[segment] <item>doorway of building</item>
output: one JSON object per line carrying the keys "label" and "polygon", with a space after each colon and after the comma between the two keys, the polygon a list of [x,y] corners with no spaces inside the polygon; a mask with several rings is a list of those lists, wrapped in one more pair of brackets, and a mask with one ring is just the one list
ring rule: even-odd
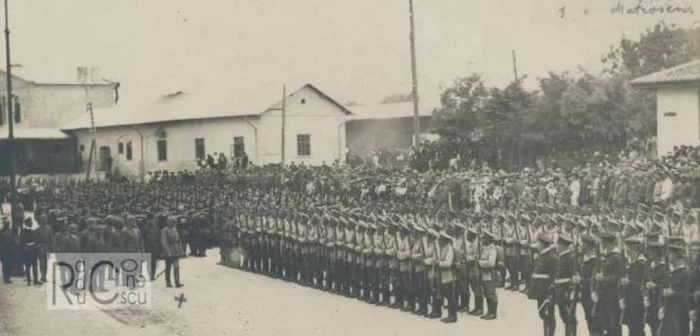
{"label": "doorway of building", "polygon": [[111,151],[110,147],[106,146],[99,147],[100,168],[101,171],[110,172],[112,171],[112,167],[113,159],[111,155]]}

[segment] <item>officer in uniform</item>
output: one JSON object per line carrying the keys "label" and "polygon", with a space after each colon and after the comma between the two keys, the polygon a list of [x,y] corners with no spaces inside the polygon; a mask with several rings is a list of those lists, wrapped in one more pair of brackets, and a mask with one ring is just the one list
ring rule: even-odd
{"label": "officer in uniform", "polygon": [[[425,238],[426,231],[423,227],[414,223],[413,230],[415,234],[413,237],[411,249],[411,261],[413,268],[412,270],[411,293],[409,300],[409,305],[413,310],[411,312],[423,316],[428,314],[426,290],[426,267],[424,262],[425,256],[426,236]],[[417,308],[412,305],[417,302]]]}
{"label": "officer in uniform", "polygon": [[348,225],[346,225],[344,237],[345,241],[344,245],[346,253],[345,254],[345,264],[344,275],[345,273],[344,285],[342,294],[348,297],[355,295],[356,296],[359,291],[356,285],[356,269],[355,265],[356,253],[355,249],[356,243],[356,232],[355,228],[358,224],[359,217],[355,216],[348,221]]}
{"label": "officer in uniform", "polygon": [[559,258],[551,237],[547,234],[543,233],[539,233],[537,237],[539,254],[536,260],[531,277],[531,281],[528,287],[528,299],[537,301],[538,314],[543,321],[544,336],[553,336],[555,331],[556,321],[554,310],[555,305],[553,296],[554,280],[556,279],[559,266]]}
{"label": "officer in uniform", "polygon": [[345,214],[341,214],[336,227],[335,242],[335,258],[336,262],[335,267],[336,267],[335,276],[335,287],[334,291],[339,294],[344,293],[346,284],[346,271],[347,265],[345,261],[345,255],[347,250],[345,242],[345,227],[348,223]]}
{"label": "officer in uniform", "polygon": [[370,222],[366,222],[367,228],[365,232],[363,252],[365,271],[364,289],[363,298],[366,302],[373,303],[377,303],[377,290],[375,278],[375,257],[373,253],[374,244],[375,224]]}
{"label": "officer in uniform", "polygon": [[647,312],[647,322],[653,335],[658,336],[659,327],[661,323],[659,312],[663,303],[662,290],[668,286],[668,282],[670,271],[669,265],[666,262],[665,244],[660,234],[660,231],[653,231],[647,234],[647,255],[650,260],[650,268],[648,277],[645,286],[648,303]]}
{"label": "officer in uniform", "polygon": [[322,277],[319,277],[319,260],[318,256],[319,234],[318,226],[320,225],[321,217],[316,213],[311,219],[307,231],[308,256],[307,256],[309,268],[308,273],[309,285],[318,288],[322,283]]}
{"label": "officer in uniform", "polygon": [[456,278],[455,286],[456,298],[458,302],[458,311],[463,312],[467,312],[469,309],[470,294],[469,287],[469,278],[467,261],[466,257],[469,244],[467,240],[466,228],[462,223],[454,222],[455,236],[453,241],[454,255],[454,267]]}
{"label": "officer in uniform", "polygon": [[179,233],[176,227],[177,223],[177,219],[174,217],[169,217],[167,221],[168,226],[161,231],[161,245],[163,252],[163,256],[165,260],[166,285],[168,288],[172,287],[171,278],[171,269],[172,269],[176,287],[179,288],[184,285],[180,282],[180,274],[179,259],[184,256],[185,252],[182,248],[182,242],[180,238]]}
{"label": "officer in uniform", "polygon": [[668,254],[671,270],[668,283],[666,287],[662,289],[663,307],[659,314],[659,316],[662,321],[659,331],[659,336],[684,335],[688,335],[690,331],[688,309],[691,297],[689,292],[691,276],[687,261],[687,247],[683,238],[669,238],[668,245]]}
{"label": "officer in uniform", "polygon": [[47,272],[47,254],[53,252],[55,247],[54,242],[54,237],[53,232],[51,228],[48,224],[48,218],[44,213],[37,218],[39,226],[37,230],[36,237],[39,253],[39,268],[41,275],[40,282],[47,282],[46,278]]}
{"label": "officer in uniform", "polygon": [[[397,292],[397,287],[399,287],[397,274],[398,270],[399,262],[397,258],[397,222],[395,218],[393,219],[385,218],[388,225],[384,238],[385,246],[385,257],[387,260],[388,267],[387,278],[385,281],[385,287],[383,292],[384,298],[384,303],[392,308],[399,308],[400,304]],[[394,304],[390,304],[391,292],[391,286],[392,286],[394,291],[395,300]]]}
{"label": "officer in uniform", "polygon": [[592,291],[591,285],[592,285],[595,269],[598,262],[597,239],[593,236],[587,234],[583,234],[580,236],[581,244],[581,249],[583,254],[583,258],[580,267],[580,289],[581,287],[580,297],[581,303],[583,308],[588,330],[590,336],[601,336],[601,334],[598,321],[592,316],[593,301],[591,297]]}
{"label": "officer in uniform", "polygon": [[505,265],[510,277],[510,285],[506,289],[511,291],[515,291],[519,290],[519,269],[518,265],[519,253],[518,249],[519,239],[514,216],[509,216],[505,222],[504,233],[504,238]]}
{"label": "officer in uniform", "polygon": [[367,296],[366,283],[367,280],[365,266],[365,256],[363,252],[365,248],[365,242],[366,234],[365,230],[367,226],[366,222],[361,219],[357,221],[355,235],[354,258],[354,264],[347,266],[354,268],[354,274],[352,286],[354,290],[353,295],[355,298],[362,299],[361,289],[365,290],[362,295]]}
{"label": "officer in uniform", "polygon": [[575,266],[577,257],[574,250],[572,249],[573,239],[568,233],[563,233],[558,236],[557,242],[559,253],[559,265],[556,277],[554,281],[555,287],[555,297],[559,311],[559,314],[565,327],[565,336],[576,336],[577,322],[575,314],[575,310],[571,309],[571,294],[573,290],[573,278],[578,271]]}
{"label": "officer in uniform", "polygon": [[375,280],[374,284],[376,289],[376,302],[372,302],[379,305],[387,306],[389,305],[388,290],[387,261],[386,254],[385,235],[386,227],[383,218],[379,217],[375,217],[377,228],[375,232],[373,244],[373,253],[375,256]]}
{"label": "officer in uniform", "polygon": [[432,308],[430,314],[427,315],[428,318],[441,318],[441,311],[443,302],[440,296],[438,278],[439,274],[436,266],[439,261],[439,248],[437,245],[437,238],[440,234],[432,228],[428,230],[428,235],[425,241],[424,252],[424,264],[426,268],[427,282],[424,294],[426,298],[431,298]]}
{"label": "officer in uniform", "polygon": [[467,232],[467,238],[468,244],[466,256],[467,264],[467,271],[469,278],[469,285],[474,295],[474,309],[468,312],[469,315],[480,316],[484,315],[483,308],[484,297],[483,294],[483,289],[481,281],[482,271],[478,263],[479,257],[481,253],[480,248],[480,238],[477,231],[473,228],[469,228]]}
{"label": "officer in uniform", "polygon": [[410,286],[411,258],[410,229],[406,223],[400,223],[399,226],[398,241],[396,253],[396,257],[399,264],[397,285],[395,290],[396,294],[396,299],[395,306],[404,311],[412,311],[414,308],[414,301],[410,299],[409,284]]}
{"label": "officer in uniform", "polygon": [[325,233],[326,239],[325,238],[326,249],[327,267],[325,289],[327,291],[333,291],[333,283],[335,282],[337,274],[336,259],[335,248],[336,250],[336,233],[337,215],[333,213],[329,217],[327,222],[328,226]]}
{"label": "officer in uniform", "polygon": [[527,292],[527,287],[530,282],[530,275],[532,271],[533,263],[533,252],[531,247],[531,243],[535,242],[536,236],[531,225],[531,218],[527,213],[521,215],[520,226],[517,228],[519,249],[519,259],[518,261],[519,271],[522,277],[522,280],[525,284],[525,288],[520,292],[525,293]]}
{"label": "officer in uniform", "polygon": [[482,241],[483,245],[479,255],[478,265],[481,271],[481,278],[483,291],[487,306],[487,314],[482,316],[481,319],[488,320],[494,320],[497,316],[498,300],[496,290],[497,285],[496,280],[496,269],[498,256],[498,252],[496,247],[493,243],[495,237],[490,232],[486,231],[483,234]]}
{"label": "officer in uniform", "polygon": [[642,247],[644,242],[642,238],[638,236],[633,236],[625,240],[627,256],[630,260],[626,269],[626,276],[621,279],[621,283],[622,297],[620,305],[626,320],[630,336],[644,336],[645,320],[645,306],[644,289],[648,272],[648,263],[646,258],[642,252]]}
{"label": "officer in uniform", "polygon": [[592,294],[592,299],[594,303],[593,316],[599,319],[601,327],[601,332],[610,336],[621,336],[620,314],[621,314],[619,305],[620,295],[619,284],[625,270],[624,262],[620,251],[616,244],[616,237],[615,233],[607,231],[601,231],[599,234],[601,241],[601,250],[602,256],[594,278],[594,286],[595,290]]}
{"label": "officer in uniform", "polygon": [[447,298],[448,308],[448,316],[441,321],[449,324],[457,321],[457,308],[455,292],[455,283],[456,277],[453,270],[454,264],[454,249],[452,245],[452,238],[446,232],[442,231],[439,238],[439,259],[438,266],[440,270],[441,286],[440,290],[443,296]]}

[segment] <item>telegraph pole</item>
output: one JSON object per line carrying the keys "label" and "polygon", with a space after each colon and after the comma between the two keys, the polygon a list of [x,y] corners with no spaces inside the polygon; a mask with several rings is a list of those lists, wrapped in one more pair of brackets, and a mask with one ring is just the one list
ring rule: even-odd
{"label": "telegraph pole", "polygon": [[283,87],[282,107],[281,112],[282,116],[281,139],[281,163],[283,167],[285,163],[285,141],[286,113],[286,83]]}
{"label": "telegraph pole", "polygon": [[517,63],[516,58],[515,49],[512,49],[512,56],[513,66],[514,78],[517,83],[518,80]]}
{"label": "telegraph pole", "polygon": [[22,223],[15,223],[16,214],[14,212],[17,199],[15,168],[14,143],[14,122],[12,85],[11,64],[10,41],[9,19],[8,8],[8,0],[4,0],[5,18],[5,27],[4,31],[5,35],[6,59],[6,73],[7,95],[7,112],[9,117],[8,128],[8,136],[7,140],[8,144],[10,162],[9,166],[10,180],[10,195],[11,199],[10,204],[11,222],[13,229],[22,225]]}
{"label": "telegraph pole", "polygon": [[414,112],[413,127],[414,125],[414,148],[418,150],[420,143],[420,130],[419,107],[418,85],[417,80],[417,70],[415,48],[415,32],[414,21],[413,0],[409,0],[410,24],[410,41],[411,55],[412,77],[412,93]]}

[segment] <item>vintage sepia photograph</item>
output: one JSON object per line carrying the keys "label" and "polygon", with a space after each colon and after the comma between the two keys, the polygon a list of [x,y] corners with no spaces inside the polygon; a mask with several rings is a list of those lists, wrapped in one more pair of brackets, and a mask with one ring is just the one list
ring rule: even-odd
{"label": "vintage sepia photograph", "polygon": [[0,326],[0,336],[244,336],[424,336],[428,335],[609,336],[700,336],[700,13],[698,0],[60,0],[0,0]]}

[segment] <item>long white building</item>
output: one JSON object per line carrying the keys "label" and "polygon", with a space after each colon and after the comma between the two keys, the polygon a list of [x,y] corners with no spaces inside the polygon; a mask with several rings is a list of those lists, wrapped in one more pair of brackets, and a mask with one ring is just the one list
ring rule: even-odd
{"label": "long white building", "polygon": [[[93,135],[95,139],[96,157],[92,160],[101,169],[118,169],[123,175],[135,177],[150,171],[195,169],[197,158],[204,158],[207,154],[224,153],[227,158],[238,157],[245,153],[252,164],[259,165],[282,162],[282,99],[262,111],[246,111],[234,110],[233,104],[227,106],[226,99],[208,97],[196,93],[176,92],[155,99],[139,108],[120,106],[94,110],[96,133],[91,132],[91,122],[88,115],[84,115],[63,125],[61,129],[76,139],[81,160],[87,162]],[[346,147],[345,124],[352,113],[345,107],[311,84],[306,84],[286,97],[285,102],[284,162],[317,165],[345,161]]]}

